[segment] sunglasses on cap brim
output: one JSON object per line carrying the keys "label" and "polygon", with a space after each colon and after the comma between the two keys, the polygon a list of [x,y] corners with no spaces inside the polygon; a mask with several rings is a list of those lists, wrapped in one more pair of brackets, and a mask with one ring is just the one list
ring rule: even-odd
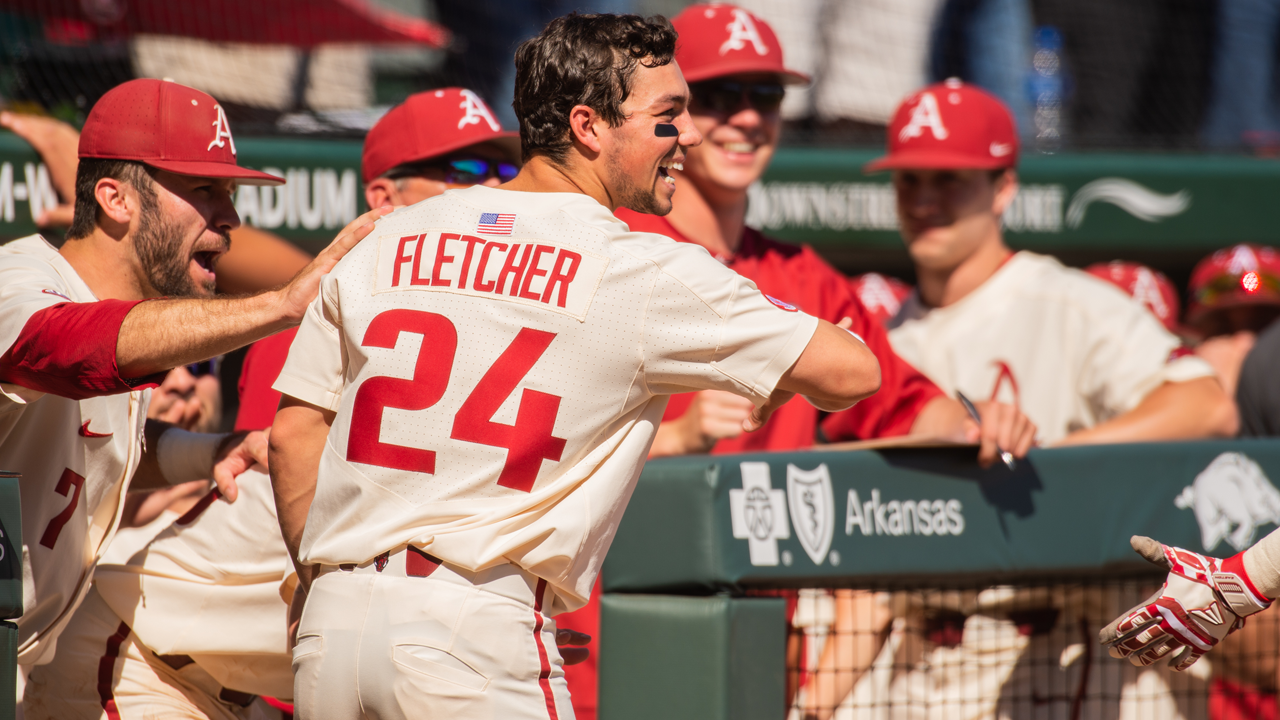
{"label": "sunglasses on cap brim", "polygon": [[516,177],[520,168],[512,163],[475,157],[458,157],[447,159],[408,164],[394,169],[386,174],[392,180],[408,177],[424,177],[432,179],[441,179],[448,184],[479,184],[495,177],[504,182],[508,182]]}
{"label": "sunglasses on cap brim", "polygon": [[1240,275],[1226,274],[1215,277],[1196,292],[1196,299],[1203,306],[1212,308],[1221,301],[1224,296],[1234,297],[1249,296],[1275,297],[1280,296],[1280,278],[1268,272],[1249,271]]}
{"label": "sunglasses on cap brim", "polygon": [[715,112],[730,113],[737,111],[745,104],[759,112],[765,113],[777,111],[781,105],[786,92],[782,83],[747,83],[735,81],[713,80],[691,84],[690,89],[694,104],[697,108],[711,110]]}

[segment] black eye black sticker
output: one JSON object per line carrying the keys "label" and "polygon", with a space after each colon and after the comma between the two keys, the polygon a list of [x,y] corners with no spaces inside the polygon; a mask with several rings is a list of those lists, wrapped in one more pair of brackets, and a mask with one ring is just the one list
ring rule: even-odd
{"label": "black eye black sticker", "polygon": [[678,137],[679,131],[674,124],[664,123],[656,124],[654,129],[656,137]]}

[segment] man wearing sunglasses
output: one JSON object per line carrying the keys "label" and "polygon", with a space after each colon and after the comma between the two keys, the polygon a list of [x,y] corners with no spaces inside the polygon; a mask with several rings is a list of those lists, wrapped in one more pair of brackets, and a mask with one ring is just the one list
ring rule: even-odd
{"label": "man wearing sunglasses", "polygon": [[[875,396],[827,420],[837,439],[869,439],[914,433],[981,442],[980,463],[995,461],[997,445],[1021,457],[1031,446],[1035,428],[1012,407],[980,403],[984,421],[981,429],[969,419],[962,406],[894,354],[882,329],[852,294],[847,280],[808,248],[778,242],[745,225],[748,187],[762,177],[776,150],[781,127],[780,108],[787,86],[808,82],[808,77],[786,68],[776,36],[767,23],[743,9],[728,5],[693,5],[672,20],[681,37],[676,56],[691,88],[690,113],[707,141],[689,150],[686,162],[672,173],[681,191],[669,215],[660,217],[625,211],[619,216],[634,229],[661,233],[677,240],[699,244],[734,270],[756,282],[764,292],[834,323],[848,318],[850,330],[865,339],[882,364],[882,388]],[[673,396],[651,453],[656,456],[703,452],[725,453],[803,448],[814,444],[820,414],[806,403],[793,401],[775,413],[769,424],[754,434],[741,433],[741,419],[751,408],[742,398],[712,391]]]}
{"label": "man wearing sunglasses", "polygon": [[[1012,407],[995,403],[978,403],[984,422],[980,428],[968,417],[962,405],[894,354],[882,327],[853,296],[847,280],[810,249],[778,242],[745,225],[748,187],[762,177],[776,150],[782,122],[779,111],[787,86],[808,82],[808,77],[786,68],[774,31],[761,18],[733,5],[691,5],[671,21],[680,35],[676,57],[691,88],[691,119],[706,139],[701,145],[689,148],[683,167],[671,171],[678,188],[671,213],[663,217],[620,210],[618,216],[634,230],[653,232],[701,246],[771,296],[835,324],[844,320],[878,357],[882,373],[881,391],[851,409],[831,416],[838,439],[867,439],[914,434],[982,443],[978,459],[985,465],[997,460],[997,446],[1022,457],[1029,450],[1035,435],[1034,425]],[[672,396],[650,456],[708,452],[724,453],[805,448],[815,444],[820,413],[802,400],[794,400],[780,408],[763,428],[751,434],[742,433],[742,420],[751,410],[751,403],[731,394],[711,390]],[[566,670],[579,717],[594,717],[595,668],[593,660]],[[590,606],[563,619],[563,625],[594,634],[599,612],[595,595]]]}

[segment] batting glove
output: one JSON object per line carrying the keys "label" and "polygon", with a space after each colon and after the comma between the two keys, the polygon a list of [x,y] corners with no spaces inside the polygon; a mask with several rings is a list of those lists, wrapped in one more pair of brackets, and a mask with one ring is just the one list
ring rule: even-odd
{"label": "batting glove", "polygon": [[1147,560],[1168,570],[1169,574],[1163,587],[1150,598],[1113,621],[1100,632],[1100,641],[1109,646],[1112,657],[1127,658],[1136,666],[1148,666],[1167,656],[1169,665],[1176,671],[1185,670],[1229,634],[1244,625],[1244,618],[1267,608],[1271,602],[1256,590],[1246,574],[1241,553],[1224,560],[1161,544],[1149,538],[1135,535],[1131,540],[1132,548]]}

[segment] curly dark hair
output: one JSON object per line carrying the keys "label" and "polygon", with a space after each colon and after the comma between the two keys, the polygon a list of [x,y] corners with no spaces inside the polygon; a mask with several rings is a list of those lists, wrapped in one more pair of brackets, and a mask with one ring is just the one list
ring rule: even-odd
{"label": "curly dark hair", "polygon": [[572,144],[569,128],[569,112],[575,105],[585,105],[595,111],[613,128],[626,121],[620,108],[630,93],[632,80],[637,64],[652,68],[666,65],[673,59],[677,34],[664,17],[656,16],[646,19],[636,15],[588,14],[571,13],[551,21],[538,36],[524,42],[516,52],[516,88],[513,108],[519,121],[523,158],[527,162],[533,155],[544,155],[559,165],[564,161]]}

